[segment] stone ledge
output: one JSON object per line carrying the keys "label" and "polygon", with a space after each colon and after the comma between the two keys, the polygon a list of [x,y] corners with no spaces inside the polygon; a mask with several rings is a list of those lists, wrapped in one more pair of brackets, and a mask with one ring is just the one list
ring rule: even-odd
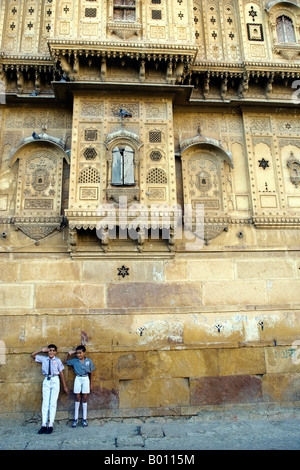
{"label": "stone ledge", "polygon": [[[89,409],[89,420],[117,421],[123,421],[135,418],[145,421],[149,418],[173,419],[182,418],[190,419],[192,417],[201,421],[207,421],[217,419],[267,419],[300,419],[300,401],[294,402],[287,402],[279,404],[275,402],[266,403],[244,404],[209,406],[210,405],[200,406],[176,407],[155,409],[151,408],[143,408],[116,410],[95,410]],[[21,424],[39,423],[41,419],[40,413],[18,412],[20,413],[4,413],[0,414],[0,425],[2,426],[12,421],[15,425]],[[73,410],[69,412],[57,412],[57,416],[56,420],[61,422],[73,420]]]}

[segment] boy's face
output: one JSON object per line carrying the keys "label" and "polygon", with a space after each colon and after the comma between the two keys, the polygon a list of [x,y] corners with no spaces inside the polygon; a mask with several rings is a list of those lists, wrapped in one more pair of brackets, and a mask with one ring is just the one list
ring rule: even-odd
{"label": "boy's face", "polygon": [[48,357],[51,359],[56,356],[57,351],[53,348],[49,348],[48,351]]}
{"label": "boy's face", "polygon": [[76,352],[77,358],[81,360],[84,359],[84,352],[81,350],[77,350]]}

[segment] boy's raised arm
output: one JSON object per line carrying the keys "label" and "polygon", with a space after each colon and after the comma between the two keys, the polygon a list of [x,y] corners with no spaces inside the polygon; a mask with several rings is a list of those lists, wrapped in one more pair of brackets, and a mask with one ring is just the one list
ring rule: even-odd
{"label": "boy's raised arm", "polygon": [[76,353],[76,351],[72,350],[70,350],[65,357],[63,362],[66,363],[69,357],[70,356]]}
{"label": "boy's raised arm", "polygon": [[37,357],[35,356],[41,353],[48,353],[48,347],[46,347],[41,349],[40,349],[32,353],[31,352],[31,357],[33,358]]}

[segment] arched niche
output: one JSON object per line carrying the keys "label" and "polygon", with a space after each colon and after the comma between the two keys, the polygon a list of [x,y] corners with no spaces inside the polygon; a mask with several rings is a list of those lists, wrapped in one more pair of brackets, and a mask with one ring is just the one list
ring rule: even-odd
{"label": "arched niche", "polygon": [[206,242],[218,236],[222,231],[227,229],[229,220],[227,216],[228,210],[227,203],[226,180],[225,164],[233,169],[233,161],[231,153],[225,150],[220,142],[199,136],[198,138],[190,139],[180,144],[181,154],[182,170],[184,205],[185,214],[188,207],[192,216],[192,223],[196,224],[197,207],[203,207],[204,211],[204,238]]}
{"label": "arched niche", "polygon": [[280,0],[282,1],[272,1],[267,4],[266,8],[269,18],[269,22],[270,34],[273,46],[273,53],[287,60],[293,60],[299,57],[299,47],[298,43],[300,36],[299,23],[298,19],[300,6],[293,2]]}
{"label": "arched niche", "polygon": [[27,236],[36,240],[42,239],[56,229],[60,228],[63,217],[62,210],[62,195],[63,165],[65,160],[70,165],[70,154],[63,149],[63,144],[60,145],[56,142],[43,138],[35,138],[23,139],[17,149],[13,151],[10,164],[11,168],[18,160],[19,164],[17,182],[16,206],[15,215],[13,219],[15,226],[24,232]]}
{"label": "arched niche", "polygon": [[265,8],[268,13],[269,13],[274,6],[279,5],[279,6],[281,5],[287,8],[289,7],[293,7],[300,8],[298,4],[294,2],[287,0],[273,0],[268,2]]}

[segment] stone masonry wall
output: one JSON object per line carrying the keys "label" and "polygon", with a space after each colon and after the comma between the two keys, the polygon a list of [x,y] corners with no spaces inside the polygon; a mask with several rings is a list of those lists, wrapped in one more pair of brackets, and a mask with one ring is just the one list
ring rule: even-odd
{"label": "stone masonry wall", "polygon": [[[89,407],[95,417],[164,414],[188,414],[207,405],[221,405],[295,402],[300,400],[298,346],[297,341],[300,335],[299,309],[300,267],[296,252],[273,252],[241,253],[237,252],[217,253],[177,254],[176,259],[162,260],[71,260],[67,254],[2,254],[0,261],[0,337],[2,349],[0,371],[0,414],[33,414],[40,411],[42,377],[40,367],[30,357],[30,352],[54,342],[58,347],[58,357],[63,358],[68,350],[83,342],[96,367],[94,385]],[[59,401],[59,416],[64,417],[73,412],[73,394],[68,399],[62,390]],[[66,368],[65,374],[70,390],[73,383],[74,373]],[[129,277],[118,277],[118,268],[124,264],[128,269]]]}

